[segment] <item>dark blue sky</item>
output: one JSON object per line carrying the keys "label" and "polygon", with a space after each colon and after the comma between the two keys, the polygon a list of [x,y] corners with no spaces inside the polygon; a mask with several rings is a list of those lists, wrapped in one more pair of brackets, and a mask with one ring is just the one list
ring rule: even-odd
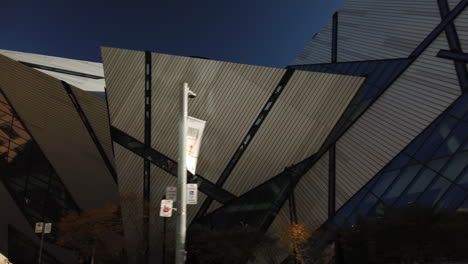
{"label": "dark blue sky", "polygon": [[278,67],[284,67],[293,60],[311,38],[331,17],[334,12],[343,5],[344,0],[213,0],[183,0],[149,1],[95,0],[94,3],[81,0],[56,1],[40,0],[3,0],[0,18],[0,49],[6,49],[93,61],[101,61],[99,46],[107,46],[188,56],[201,56],[219,60]]}

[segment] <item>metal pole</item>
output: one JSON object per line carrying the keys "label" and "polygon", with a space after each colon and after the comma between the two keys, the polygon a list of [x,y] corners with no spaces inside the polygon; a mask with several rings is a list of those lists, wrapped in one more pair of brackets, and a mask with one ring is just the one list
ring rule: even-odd
{"label": "metal pole", "polygon": [[41,235],[41,238],[39,252],[38,263],[41,264],[42,256],[43,247],[44,235],[44,225],[43,228]]}
{"label": "metal pole", "polygon": [[178,201],[179,201],[177,210],[178,214],[177,222],[176,239],[175,264],[184,264],[185,258],[186,221],[186,187],[187,181],[186,160],[187,148],[186,139],[187,127],[186,122],[188,114],[188,97],[189,91],[188,84],[184,83],[182,88],[179,127],[179,142],[178,165]]}
{"label": "metal pole", "polygon": [[[163,217],[163,233],[162,250],[162,264],[166,264],[166,243],[167,225],[167,218],[165,217]],[[162,198],[163,200],[167,198],[166,197],[165,194]]]}

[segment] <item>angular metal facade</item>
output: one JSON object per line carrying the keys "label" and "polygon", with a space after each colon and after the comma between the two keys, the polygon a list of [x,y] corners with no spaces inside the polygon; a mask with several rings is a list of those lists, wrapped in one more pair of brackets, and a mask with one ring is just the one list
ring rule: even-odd
{"label": "angular metal facade", "polygon": [[[138,51],[110,48],[102,48],[103,65],[1,50],[0,63],[0,170],[8,171],[8,177],[2,176],[1,196],[9,197],[7,207],[15,203],[23,227],[14,227],[22,232],[36,220],[49,217],[45,208],[39,216],[34,214],[34,203],[27,205],[29,186],[42,185],[34,195],[49,193],[44,186],[54,185],[58,189],[49,197],[62,196],[74,208],[86,209],[120,201],[128,254],[131,262],[142,263],[147,256],[154,263],[169,260],[173,243],[175,219],[162,219],[156,215],[167,186],[176,186],[179,87],[185,82],[199,95],[189,105],[189,115],[208,121],[196,175],[189,175],[189,182],[199,183],[199,203],[188,207],[190,222],[221,229],[245,224],[272,235],[280,233],[291,222],[305,223],[314,229],[326,227],[326,223],[353,224],[359,215],[377,215],[383,208],[418,203],[427,206],[455,208],[468,206],[468,107],[468,75],[467,71],[468,21],[467,0],[348,0],[289,67],[280,69]],[[41,178],[29,172],[13,178],[16,167],[11,163],[26,153],[20,142],[32,142],[34,148],[27,150],[44,160]],[[286,252],[261,252],[264,263],[280,262],[287,256]],[[92,94],[104,90],[104,73],[107,93],[100,97]],[[142,217],[149,210],[148,225]],[[0,236],[6,232],[2,221]]]}

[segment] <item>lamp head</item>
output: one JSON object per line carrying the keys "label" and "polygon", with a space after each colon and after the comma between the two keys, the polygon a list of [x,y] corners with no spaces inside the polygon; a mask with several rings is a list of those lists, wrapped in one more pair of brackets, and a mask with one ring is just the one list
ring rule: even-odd
{"label": "lamp head", "polygon": [[188,93],[188,98],[190,98],[191,99],[196,97],[197,95],[193,92],[189,90]]}

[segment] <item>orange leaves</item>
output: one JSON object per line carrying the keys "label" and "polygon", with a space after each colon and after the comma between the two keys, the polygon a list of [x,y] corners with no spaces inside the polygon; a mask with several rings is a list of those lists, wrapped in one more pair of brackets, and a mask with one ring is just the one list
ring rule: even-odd
{"label": "orange leaves", "polygon": [[287,247],[289,254],[299,261],[304,261],[304,255],[305,247],[307,243],[312,236],[312,232],[309,230],[305,224],[292,223],[285,229],[284,233],[281,237],[280,241]]}

